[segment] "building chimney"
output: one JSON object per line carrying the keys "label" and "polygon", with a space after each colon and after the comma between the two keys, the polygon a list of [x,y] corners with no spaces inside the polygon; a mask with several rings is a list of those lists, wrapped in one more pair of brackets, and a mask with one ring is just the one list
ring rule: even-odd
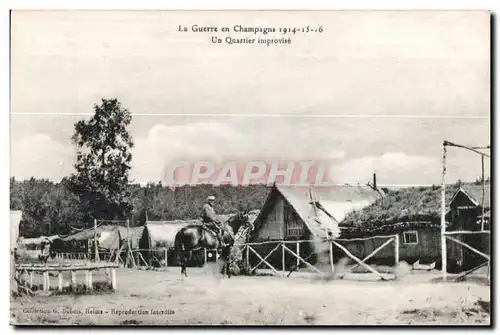
{"label": "building chimney", "polygon": [[373,173],[373,188],[377,189],[377,188],[376,173]]}

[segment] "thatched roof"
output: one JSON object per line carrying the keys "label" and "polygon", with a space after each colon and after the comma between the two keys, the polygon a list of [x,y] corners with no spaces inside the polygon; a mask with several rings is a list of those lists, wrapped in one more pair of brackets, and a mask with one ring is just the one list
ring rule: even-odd
{"label": "thatched roof", "polygon": [[[439,227],[441,215],[441,186],[432,186],[430,187],[413,187],[400,189],[389,192],[387,196],[360,210],[350,213],[340,225],[344,231],[354,230],[373,231],[382,231],[386,228],[405,227]],[[448,213],[452,200],[460,190],[477,190],[477,185],[449,185],[445,188],[446,194],[446,212]]]}
{"label": "thatched roof", "polygon": [[[256,220],[256,230],[263,220],[269,209],[274,203],[276,194],[281,194],[292,207],[312,233],[317,236],[324,236],[329,232],[338,236],[338,223],[343,220],[346,214],[351,211],[360,208],[366,207],[384,195],[382,191],[374,189],[368,186],[334,185],[336,186],[315,186],[311,189],[308,187],[303,187],[275,185],[272,189],[259,215]],[[311,194],[314,200],[315,201],[311,201]]]}

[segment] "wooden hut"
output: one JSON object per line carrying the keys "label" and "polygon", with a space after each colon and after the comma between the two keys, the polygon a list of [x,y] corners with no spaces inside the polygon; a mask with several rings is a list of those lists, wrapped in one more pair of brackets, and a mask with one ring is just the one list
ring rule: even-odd
{"label": "wooden hut", "polygon": [[[455,193],[450,202],[450,224],[448,228],[449,231],[460,231],[477,232],[490,230],[490,211],[491,191],[489,183],[484,186],[484,202],[483,199],[483,186],[466,184],[461,186]],[[467,248],[452,241],[446,242],[450,244],[451,254],[455,262],[461,269],[466,270],[470,269],[486,261],[483,257]],[[490,255],[490,234],[479,234],[474,234],[454,235],[453,237],[486,254]],[[484,213],[484,223],[483,220],[483,211]]]}
{"label": "wooden hut", "polygon": [[[350,211],[366,207],[385,195],[381,190],[367,186],[352,186],[348,185],[336,186],[319,186],[311,188],[305,187],[291,187],[280,185],[274,185],[271,190],[261,210],[254,223],[255,228],[249,237],[249,242],[268,242],[272,241],[277,243],[264,243],[255,245],[254,249],[263,257],[267,255],[282,241],[299,241],[312,240],[316,238],[336,237],[340,234],[338,225]],[[315,246],[309,242],[295,242],[298,253],[301,257],[309,257],[315,253]],[[282,268],[282,250],[276,250],[268,259],[270,264]],[[298,262],[287,253],[285,257],[285,267],[294,266]],[[258,259],[251,257],[251,263],[259,263]],[[308,260],[314,263],[318,258],[314,256]]]}
{"label": "wooden hut", "polygon": [[[350,213],[340,225],[342,238],[399,235],[399,259],[412,263],[417,261],[428,264],[436,262],[436,267],[440,267],[441,261],[441,237],[440,233],[441,221],[441,189],[438,185],[430,187],[412,187],[389,191],[387,196],[360,210]],[[447,230],[459,230],[465,227],[457,222],[464,222],[464,213],[457,215],[456,207],[464,201],[471,201],[464,197],[464,190],[469,189],[469,185],[462,186],[450,185],[446,187],[446,214]],[[347,249],[360,258],[367,256],[385,241],[376,239],[365,241],[343,242]],[[457,271],[463,269],[463,264],[457,256],[458,248],[451,242],[447,242],[448,256],[448,271]],[[373,263],[394,264],[394,249],[385,247],[369,260]],[[468,222],[476,224],[477,214],[481,211],[475,207],[473,212],[468,214],[470,218]]]}

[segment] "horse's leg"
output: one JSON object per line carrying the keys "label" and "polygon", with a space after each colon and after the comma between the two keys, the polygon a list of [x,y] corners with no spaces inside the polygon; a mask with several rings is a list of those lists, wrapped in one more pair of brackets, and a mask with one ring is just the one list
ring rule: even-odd
{"label": "horse's leg", "polygon": [[180,264],[181,272],[181,278],[184,273],[187,278],[186,270],[185,253],[185,248],[183,244],[179,244],[177,245],[176,246],[176,253],[178,260]]}
{"label": "horse's leg", "polygon": [[185,249],[182,253],[182,272],[187,279],[187,259],[186,252]]}

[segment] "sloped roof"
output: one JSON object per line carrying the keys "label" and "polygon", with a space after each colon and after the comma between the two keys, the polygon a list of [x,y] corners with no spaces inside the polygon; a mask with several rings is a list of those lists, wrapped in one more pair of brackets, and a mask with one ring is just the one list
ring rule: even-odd
{"label": "sloped roof", "polygon": [[[334,236],[338,235],[339,231],[338,223],[343,220],[347,213],[370,204],[383,196],[383,192],[374,189],[368,186],[358,186],[344,185],[304,187],[275,185],[271,191],[256,222],[261,221],[260,216],[266,215],[264,208],[269,205],[273,192],[279,192],[289,203],[314,235],[323,237],[330,231]],[[313,199],[311,202],[311,195]]]}
{"label": "sloped roof", "polygon": [[[455,199],[460,192],[463,192],[471,201],[473,203],[477,206],[481,206],[483,198],[483,185],[469,184],[464,184],[457,191],[452,198],[451,203]],[[490,184],[486,183],[484,189],[484,208],[490,208],[491,193]]]}
{"label": "sloped roof", "polygon": [[[357,230],[362,229],[366,231],[375,231],[385,227],[403,226],[426,227],[440,227],[441,205],[441,186],[424,186],[422,187],[413,187],[403,188],[389,192],[385,197],[362,209],[350,213],[341,224],[341,228],[348,230],[353,229]],[[446,211],[448,214],[452,201],[461,190],[471,193],[474,197],[482,193],[481,185],[464,184],[460,185],[447,185],[445,189],[446,207]],[[484,192],[488,195],[485,199],[489,205],[489,192]],[[488,184],[486,190],[490,190]]]}
{"label": "sloped roof", "polygon": [[[374,229],[383,226],[405,222],[431,222],[440,219],[441,207],[441,188],[438,186],[430,187],[410,187],[391,191],[383,198],[360,210],[355,211],[346,216],[345,220],[341,223],[341,227],[361,228],[368,230]],[[457,188],[450,187],[446,189],[447,194],[446,198],[450,200]]]}

